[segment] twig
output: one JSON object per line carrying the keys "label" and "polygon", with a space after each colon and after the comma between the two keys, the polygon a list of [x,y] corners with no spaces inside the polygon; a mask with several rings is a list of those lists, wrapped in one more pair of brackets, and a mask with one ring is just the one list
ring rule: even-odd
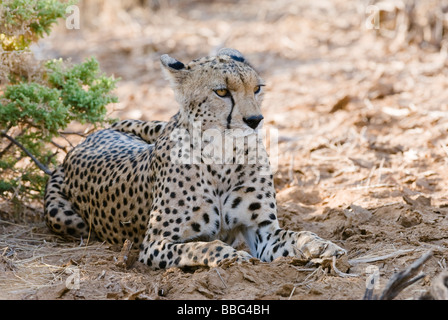
{"label": "twig", "polygon": [[[15,143],[11,142],[0,152],[0,158],[3,157],[3,156],[14,144]],[[7,133],[10,129],[10,127],[6,128],[3,132],[3,133]],[[23,135],[23,132],[21,132],[15,137],[19,137]]]}
{"label": "twig", "polygon": [[61,135],[77,135],[82,137],[86,137],[88,135],[84,133],[76,132],[63,131],[61,132],[57,132]]}
{"label": "twig", "polygon": [[290,267],[292,267],[298,271],[303,272],[309,272],[314,271],[317,269],[315,268],[300,268],[293,265]]}
{"label": "twig", "polygon": [[380,256],[376,256],[352,259],[347,262],[351,265],[353,265],[361,263],[368,263],[387,259],[396,257],[406,253],[414,251],[414,249],[409,249],[405,250],[401,250],[395,251],[389,254],[387,254]]}
{"label": "twig", "polygon": [[220,274],[218,270],[216,268],[215,270],[219,277],[226,289],[228,288],[226,284]]}
{"label": "twig", "polygon": [[288,300],[290,300],[294,293],[295,292],[296,286],[294,286],[293,289],[292,289],[290,294]]}
{"label": "twig", "polygon": [[48,157],[47,156],[47,161],[46,163],[47,165],[50,164],[52,159],[58,154],[58,150],[52,154]]}
{"label": "twig", "polygon": [[395,274],[390,280],[379,299],[382,300],[392,300],[401,292],[407,287],[411,285],[419,280],[425,276],[425,274],[415,275],[420,271],[424,264],[428,259],[432,257],[433,252],[430,250],[417,260],[413,263],[406,269],[400,272]]}
{"label": "twig", "polygon": [[351,274],[345,273],[336,268],[336,256],[333,256],[332,267],[335,272],[338,276],[346,278],[349,277],[359,277],[359,275],[357,274]]}
{"label": "twig", "polygon": [[59,149],[60,149],[67,153],[67,147],[65,146],[63,146],[59,144],[52,140],[51,139],[51,143]]}
{"label": "twig", "polygon": [[96,129],[94,128],[86,128],[84,131],[84,132],[65,131],[63,131],[59,132],[59,134],[73,135],[77,135],[82,137],[86,137]]}
{"label": "twig", "polygon": [[23,150],[35,163],[45,174],[50,175],[52,174],[52,171],[51,171],[36,158],[20,143],[12,137],[3,132],[0,132],[1,136],[2,136],[6,138]]}
{"label": "twig", "polygon": [[129,264],[130,261],[128,261],[129,259],[130,251],[133,243],[130,240],[126,239],[124,243],[121,251],[119,255],[115,264],[119,267],[126,269]]}
{"label": "twig", "polygon": [[[73,148],[74,148],[73,144],[71,143],[69,139],[62,134],[60,133],[61,138],[62,138],[69,143],[70,147]],[[65,152],[67,151],[65,150],[64,150]],[[67,148],[66,146],[65,149]]]}
{"label": "twig", "polygon": [[[317,273],[320,271],[324,271],[323,270],[322,266],[320,266],[317,268],[310,274],[301,282],[295,285],[295,287],[301,286],[307,284],[312,281],[314,280],[310,279],[312,277]],[[308,280],[309,279],[311,280]]]}
{"label": "twig", "polygon": [[0,158],[14,145],[11,141],[1,152],[0,150]]}
{"label": "twig", "polygon": [[447,269],[446,260],[445,258],[440,259],[442,260],[437,261],[437,262],[439,266],[442,270]]}

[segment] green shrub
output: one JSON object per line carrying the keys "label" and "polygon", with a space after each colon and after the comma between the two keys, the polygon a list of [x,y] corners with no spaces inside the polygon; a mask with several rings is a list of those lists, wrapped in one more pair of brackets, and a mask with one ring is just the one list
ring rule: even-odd
{"label": "green shrub", "polygon": [[57,163],[53,139],[73,121],[77,121],[83,124],[93,124],[96,128],[114,120],[108,119],[106,105],[117,102],[117,98],[111,93],[118,81],[112,77],[105,76],[100,70],[98,62],[94,58],[88,59],[79,65],[72,65],[61,60],[53,60],[45,62],[37,62],[28,48],[31,43],[50,33],[52,25],[65,16],[66,7],[74,3],[52,0],[9,0],[0,2],[0,38],[1,42],[0,53],[0,196],[14,196],[21,199],[40,198],[43,193],[48,174]]}
{"label": "green shrub", "polygon": [[75,1],[63,2],[56,0],[4,0],[0,2],[1,9],[0,14],[0,22],[1,20],[0,31],[3,49],[7,51],[16,50],[22,50],[27,48],[31,42],[36,41],[46,34],[49,35],[51,30],[52,25],[56,23],[59,18],[64,18],[66,7],[75,3]]}

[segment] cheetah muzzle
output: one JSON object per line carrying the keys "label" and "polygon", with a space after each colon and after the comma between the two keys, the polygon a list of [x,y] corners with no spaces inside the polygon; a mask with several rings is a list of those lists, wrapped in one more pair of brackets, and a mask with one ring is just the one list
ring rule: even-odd
{"label": "cheetah muzzle", "polygon": [[[254,257],[264,261],[271,261],[282,256],[295,256],[308,259],[339,256],[345,253],[344,249],[307,231],[296,232],[282,229],[278,224],[274,184],[267,153],[257,133],[262,126],[263,118],[260,108],[263,96],[263,81],[239,51],[232,49],[221,49],[216,56],[201,58],[185,64],[167,55],[161,56],[161,66],[174,91],[181,110],[167,122],[155,121],[124,120],[90,135],[80,144],[68,153],[62,165],[53,172],[46,189],[44,214],[49,228],[59,234],[85,238],[92,234],[101,240],[120,245],[127,239],[140,246],[139,260],[154,268],[193,266],[215,266],[226,259],[247,260]],[[249,252],[235,249],[241,242],[246,244]],[[228,139],[240,139],[229,144]]]}

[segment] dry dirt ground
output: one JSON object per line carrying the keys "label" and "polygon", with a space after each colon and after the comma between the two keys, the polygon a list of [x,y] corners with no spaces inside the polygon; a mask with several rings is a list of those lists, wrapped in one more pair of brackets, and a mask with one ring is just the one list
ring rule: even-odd
{"label": "dry dirt ground", "polygon": [[119,265],[120,248],[97,242],[68,242],[48,232],[40,217],[42,206],[28,206],[15,215],[7,202],[2,203],[0,214],[0,299],[362,299],[366,288],[366,278],[375,270],[379,270],[379,284],[374,293],[380,293],[393,274],[407,267],[426,252],[432,249],[433,255],[422,267],[426,276],[403,291],[396,299],[417,299],[429,289],[435,276],[445,269],[448,250],[448,80],[446,45],[438,48],[426,43],[416,34],[394,32],[389,22],[398,20],[399,10],[391,13],[380,24],[379,30],[365,28],[367,2],[353,1],[227,1],[209,3],[205,1],[153,1],[151,10],[132,6],[125,11],[126,1],[96,1],[80,5],[81,30],[66,30],[63,25],[33,49],[40,58],[65,57],[77,62],[92,55],[96,56],[105,72],[121,78],[116,91],[120,102],[110,108],[112,116],[122,119],[167,120],[177,109],[171,90],[161,74],[158,59],[163,52],[185,61],[212,53],[224,45],[242,51],[264,77],[267,84],[264,105],[265,127],[278,130],[278,152],[271,150],[271,157],[278,162],[275,179],[278,194],[279,218],[282,227],[297,230],[310,230],[346,248],[349,254],[336,264],[340,274],[330,266],[308,266],[295,259],[283,259],[269,263],[226,264],[216,268],[151,270],[137,262],[126,268]]}

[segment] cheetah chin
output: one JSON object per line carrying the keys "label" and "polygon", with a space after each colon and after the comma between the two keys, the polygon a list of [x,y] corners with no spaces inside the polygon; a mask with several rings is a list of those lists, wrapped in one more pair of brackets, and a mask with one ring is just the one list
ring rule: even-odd
{"label": "cheetah chin", "polygon": [[260,134],[260,129],[250,129],[248,128],[243,130],[241,129],[235,129],[227,130],[225,131],[225,135],[233,138],[242,138]]}

